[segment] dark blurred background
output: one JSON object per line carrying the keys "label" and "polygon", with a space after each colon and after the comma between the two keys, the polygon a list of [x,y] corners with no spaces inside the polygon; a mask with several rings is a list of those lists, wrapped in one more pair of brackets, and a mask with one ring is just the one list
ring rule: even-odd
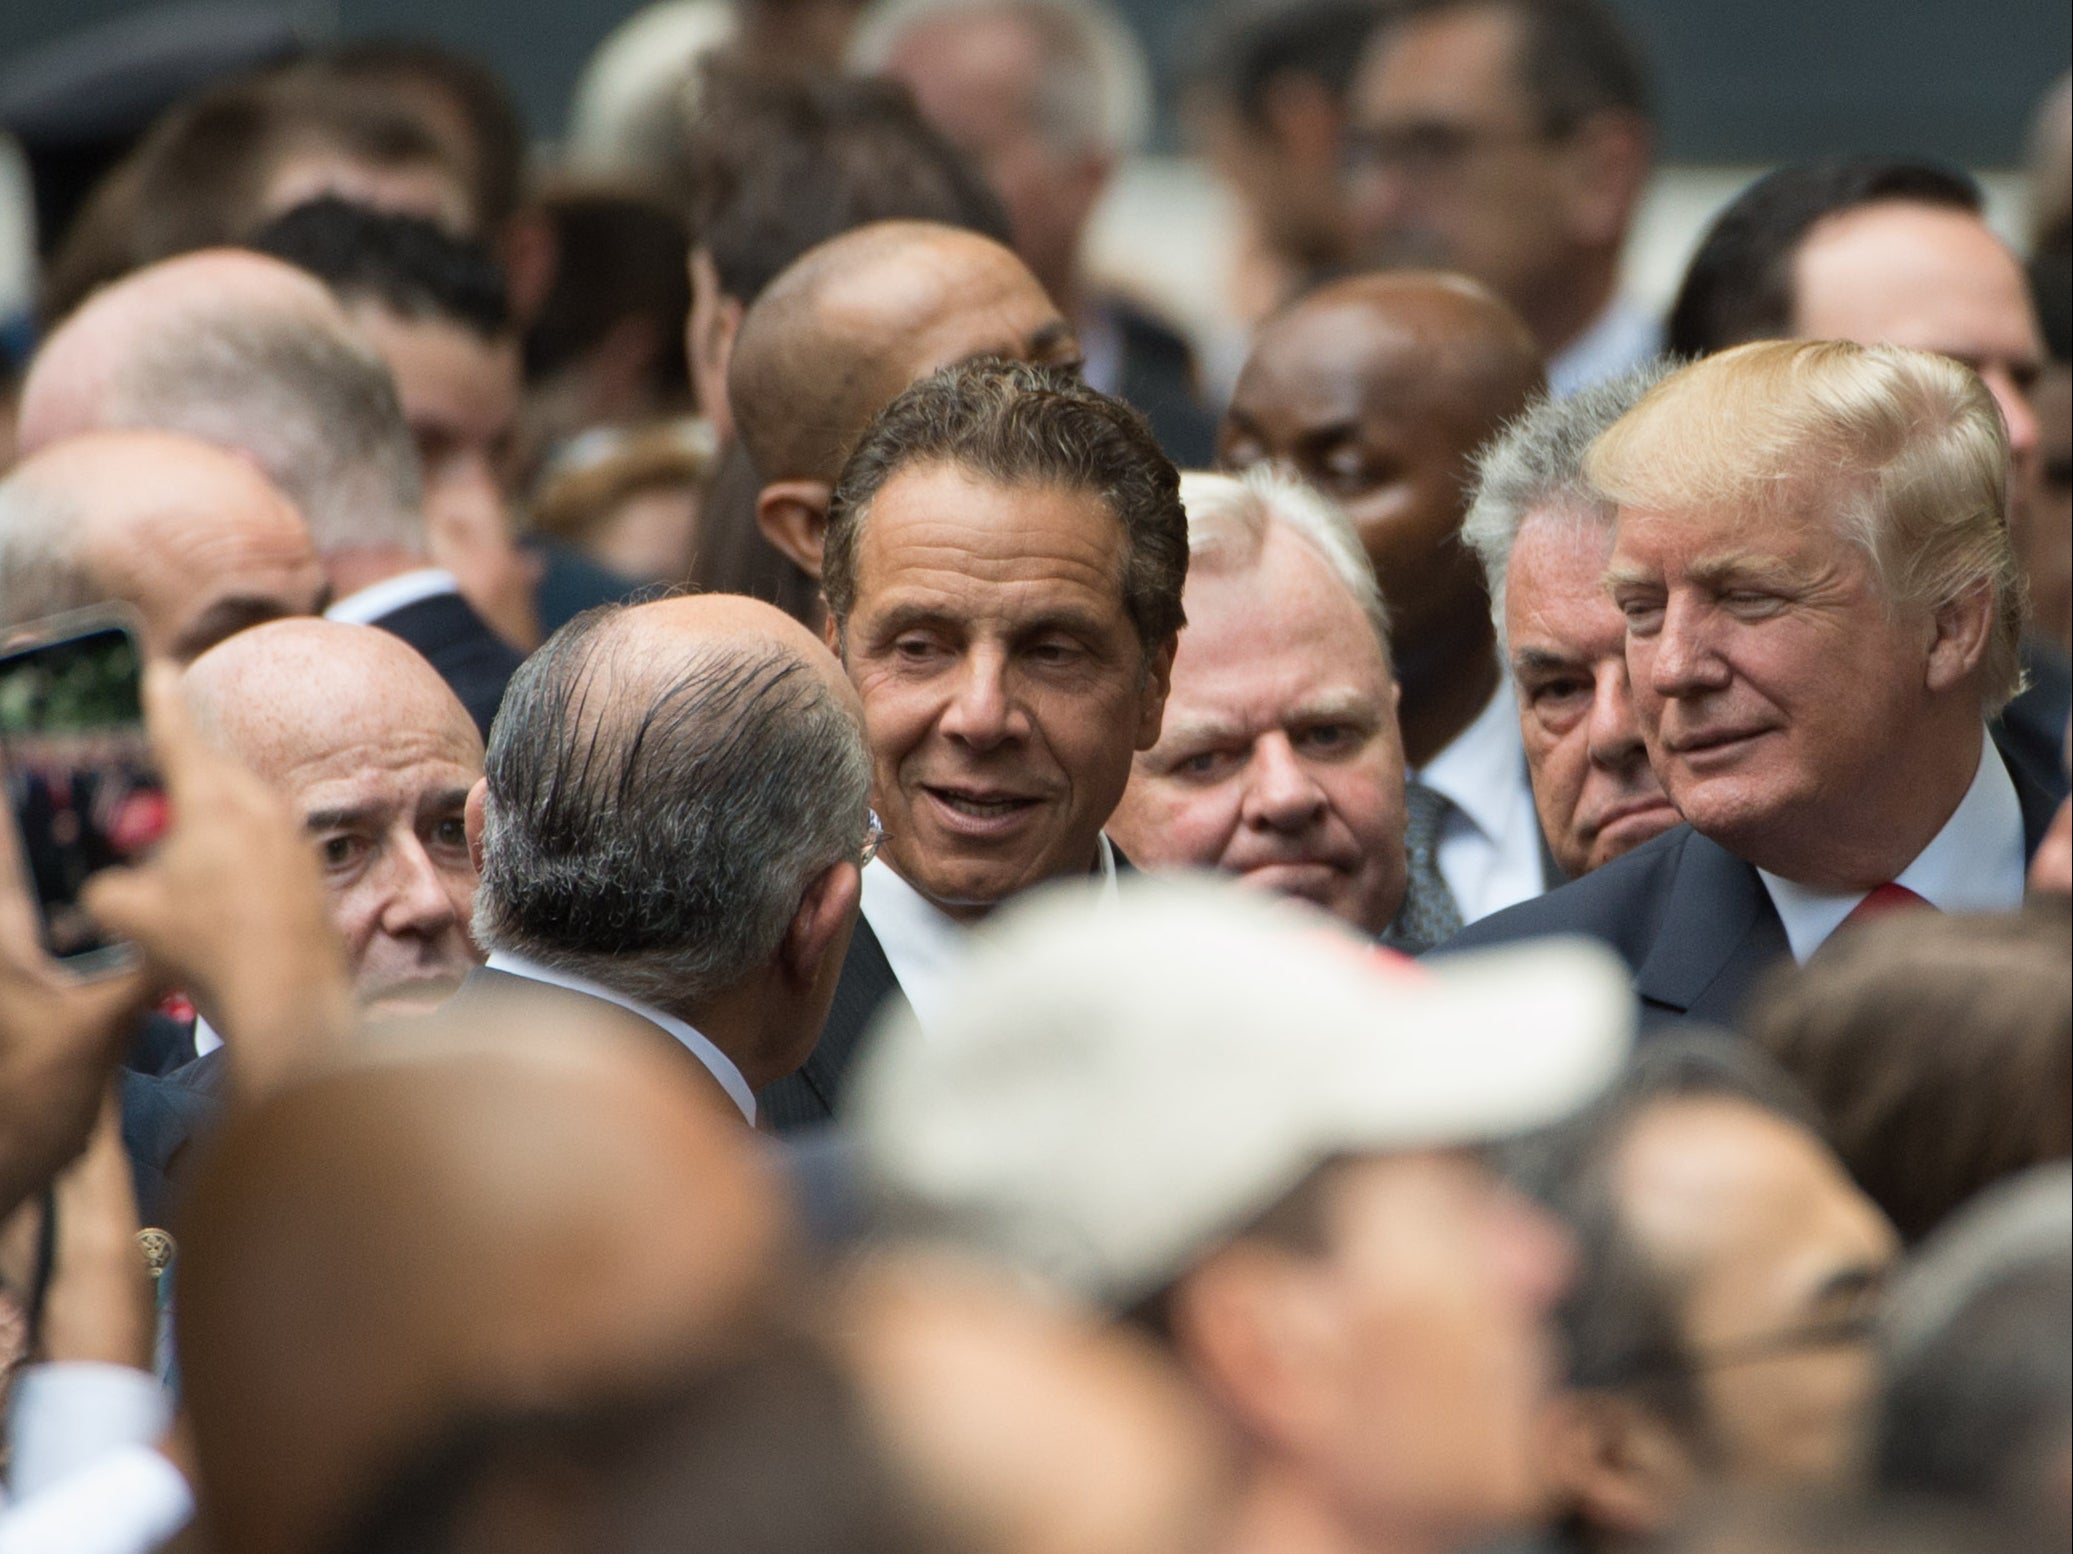
{"label": "dark blurred background", "polygon": [[[1930,154],[1978,167],[2006,167],[2018,162],[2027,113],[2073,52],[2073,9],[2056,0],[1615,0],[1648,42],[1660,79],[1666,159],[1674,162],[1758,163],[1837,150]],[[283,1],[279,12],[314,38],[410,33],[433,36],[477,53],[504,73],[524,105],[536,138],[559,136],[575,79],[590,50],[638,5],[631,0],[346,0],[299,5]],[[1174,147],[1172,86],[1208,0],[1118,0],[1151,51],[1163,87],[1159,148]],[[138,0],[10,0],[0,7],[0,69],[22,50],[139,9]]]}

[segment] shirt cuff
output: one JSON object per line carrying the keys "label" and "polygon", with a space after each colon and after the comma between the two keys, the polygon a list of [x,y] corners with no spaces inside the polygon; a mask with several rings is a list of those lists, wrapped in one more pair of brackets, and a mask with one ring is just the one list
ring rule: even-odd
{"label": "shirt cuff", "polygon": [[0,1554],[151,1554],[191,1520],[195,1508],[191,1489],[178,1469],[157,1451],[132,1445],[101,1455],[95,1463],[28,1501],[0,1512]]}
{"label": "shirt cuff", "polygon": [[15,1500],[26,1500],[111,1453],[127,1447],[154,1445],[168,1430],[172,1413],[171,1397],[155,1377],[139,1369],[100,1362],[70,1361],[27,1366],[15,1377],[9,1423],[11,1447],[10,1486]]}

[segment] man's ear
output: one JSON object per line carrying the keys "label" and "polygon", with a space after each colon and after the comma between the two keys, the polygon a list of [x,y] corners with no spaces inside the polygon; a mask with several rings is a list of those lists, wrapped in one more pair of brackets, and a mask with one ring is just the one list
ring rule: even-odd
{"label": "man's ear", "polygon": [[786,985],[801,992],[816,986],[831,964],[839,965],[845,953],[861,903],[860,872],[853,862],[843,861],[830,866],[808,885],[779,945],[778,966]]}
{"label": "man's ear", "polygon": [[1333,1317],[1327,1303],[1303,1285],[1290,1255],[1242,1239],[1222,1249],[1187,1274],[1171,1293],[1168,1316],[1175,1347],[1220,1405],[1249,1436],[1290,1448],[1312,1440],[1330,1427],[1331,1401],[1318,1382],[1337,1367]]}
{"label": "man's ear", "polygon": [[1648,123],[1634,114],[1608,109],[1587,117],[1573,132],[1563,162],[1569,232],[1579,242],[1597,248],[1620,244],[1648,178],[1653,155],[1653,135]]}
{"label": "man's ear", "polygon": [[756,516],[759,530],[770,543],[810,577],[819,579],[832,492],[827,482],[794,480],[775,482],[763,487],[757,498]]}
{"label": "man's ear", "polygon": [[1550,1403],[1544,1431],[1544,1475],[1552,1496],[1562,1509],[1583,1519],[1593,1532],[1610,1536],[1590,1541],[1627,1541],[1659,1534],[1676,1520],[1696,1486],[1697,1472],[1687,1445],[1658,1414],[1632,1398],[1609,1392],[1565,1392]]}
{"label": "man's ear", "polygon": [[745,310],[740,300],[724,294],[711,253],[702,245],[693,247],[687,261],[692,302],[686,318],[685,347],[690,375],[700,412],[713,425],[722,444],[733,440],[734,428],[727,391],[727,381],[732,352]]}
{"label": "man's ear", "polygon": [[472,863],[478,876],[483,872],[485,856],[483,842],[486,820],[487,782],[485,777],[478,779],[468,792],[464,804],[464,830]]}
{"label": "man's ear", "polygon": [[1925,684],[1933,692],[1949,691],[1974,675],[1987,653],[1995,623],[1993,588],[1983,581],[1933,612],[1934,635],[1929,647]]}
{"label": "man's ear", "polygon": [[1147,659],[1142,695],[1140,721],[1137,731],[1135,748],[1139,751],[1151,750],[1157,743],[1162,732],[1164,707],[1170,694],[1172,673],[1178,639],[1175,635]]}

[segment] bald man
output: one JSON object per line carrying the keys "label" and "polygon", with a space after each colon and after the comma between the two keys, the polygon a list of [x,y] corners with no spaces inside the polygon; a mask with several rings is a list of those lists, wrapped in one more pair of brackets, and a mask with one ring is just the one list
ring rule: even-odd
{"label": "bald man", "polygon": [[315,614],[325,599],[325,580],[307,528],[294,506],[249,463],[195,438],[157,432],[86,433],[50,444],[0,479],[0,631],[63,611],[115,601],[136,611],[147,653],[185,664],[246,626],[280,617]]}
{"label": "bald man", "polygon": [[387,633],[337,621],[281,621],[245,632],[198,659],[185,676],[189,699],[205,729],[291,803],[320,859],[332,921],[345,945],[358,1006],[370,1018],[427,1012],[452,995],[480,959],[467,933],[478,875],[463,830],[466,797],[483,772],[483,745],[465,708],[424,658]]}
{"label": "bald man", "polygon": [[545,1410],[641,1384],[713,1354],[775,1300],[789,1261],[780,1194],[763,1157],[684,1065],[641,1032],[614,1028],[613,1011],[533,1011],[455,1030],[452,1018],[368,1043],[344,1067],[276,1093],[228,1123],[184,1200],[178,1338],[196,1456],[201,1517],[219,1554],[298,1554],[334,1546],[378,1484],[432,1454],[464,1420],[505,1408]]}
{"label": "bald man", "polygon": [[861,706],[834,656],[804,627],[770,606],[736,596],[706,595],[589,612],[560,629],[519,671],[490,741],[485,778],[468,797],[467,836],[482,877],[473,926],[490,959],[462,991],[461,1002],[541,998],[618,1006],[685,1049],[700,1076],[753,1123],[756,1090],[792,1073],[808,1058],[825,1020],[859,909],[861,868],[874,851]]}
{"label": "bald man", "polygon": [[830,239],[802,256],[766,289],[744,317],[730,360],[728,389],[738,434],[760,481],[755,520],[764,537],[808,578],[818,579],[832,490],[847,456],[872,419],[912,383],[948,365],[988,355],[1077,370],[1081,351],[1074,332],[1032,274],[1008,248],[976,233],[930,222],[876,222]]}
{"label": "bald man", "polygon": [[380,625],[418,649],[452,686],[484,732],[518,657],[463,599],[454,572],[433,562],[423,514],[417,455],[388,370],[319,281],[290,265],[249,252],[208,249],[150,266],[96,293],[42,344],[23,385],[18,434],[25,454],[92,430],[152,428],[195,436],[250,459],[290,498],[306,521],[332,591],[332,618]]}
{"label": "bald man", "polygon": [[955,1536],[957,1549],[978,1554],[1208,1554],[1228,1548],[1236,1470],[1231,1445],[1169,1363],[1136,1335],[1033,1298],[995,1272],[945,1254],[900,1254],[870,1260],[854,1271],[841,1291],[843,1344],[891,1459],[929,1524]]}
{"label": "bald man", "polygon": [[1560,879],[1542,841],[1511,697],[1502,680],[1487,596],[1476,560],[1459,539],[1471,492],[1473,455],[1545,387],[1538,346],[1522,321],[1493,292],[1455,275],[1405,272],[1357,277],[1313,292],[1264,326],[1241,374],[1220,435],[1220,461],[1234,471],[1273,461],[1288,466],[1339,502],[1355,525],[1388,605],[1401,695],[1399,717],[1408,768],[1407,896],[1390,941],[1415,952],[1436,943],[1467,922],[1539,894]]}

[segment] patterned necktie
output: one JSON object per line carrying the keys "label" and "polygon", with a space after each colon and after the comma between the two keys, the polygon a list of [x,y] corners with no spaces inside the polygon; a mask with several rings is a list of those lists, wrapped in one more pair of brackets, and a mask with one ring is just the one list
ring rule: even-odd
{"label": "patterned necktie", "polygon": [[1407,884],[1404,902],[1382,942],[1407,953],[1420,954],[1459,932],[1464,923],[1458,904],[1437,866],[1438,846],[1446,815],[1454,806],[1444,795],[1414,780],[1406,780],[1407,823],[1405,837]]}

